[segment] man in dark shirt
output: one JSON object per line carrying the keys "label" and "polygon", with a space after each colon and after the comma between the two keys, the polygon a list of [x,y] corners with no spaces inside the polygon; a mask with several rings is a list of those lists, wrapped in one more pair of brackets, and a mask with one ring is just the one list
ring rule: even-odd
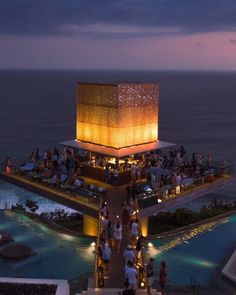
{"label": "man in dark shirt", "polygon": [[150,258],[149,263],[147,265],[147,294],[150,295],[151,293],[151,289],[153,284],[154,278],[154,259],[152,258]]}

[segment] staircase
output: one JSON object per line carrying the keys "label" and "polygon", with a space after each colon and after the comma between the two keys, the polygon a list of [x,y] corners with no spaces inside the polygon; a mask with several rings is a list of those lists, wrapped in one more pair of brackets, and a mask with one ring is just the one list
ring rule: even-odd
{"label": "staircase", "polygon": [[[121,295],[123,290],[123,289],[114,288],[110,288],[94,289],[90,288],[86,291],[82,291],[81,293],[76,293],[76,295],[119,295],[119,291]],[[136,295],[147,295],[146,290],[142,289],[138,289],[136,293]],[[152,295],[161,295],[161,293],[158,293],[156,290],[152,290]]]}

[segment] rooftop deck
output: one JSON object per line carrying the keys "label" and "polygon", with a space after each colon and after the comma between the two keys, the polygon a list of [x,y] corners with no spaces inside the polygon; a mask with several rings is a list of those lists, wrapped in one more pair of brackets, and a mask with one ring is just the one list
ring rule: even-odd
{"label": "rooftop deck", "polygon": [[30,178],[21,174],[11,173],[10,174],[4,173],[0,173],[0,178],[21,187],[26,189],[34,193],[44,196],[44,197],[54,201],[85,214],[94,217],[98,217],[99,206],[100,202],[98,197],[88,192],[87,196],[83,195],[78,191],[77,193],[73,194],[69,191],[58,188],[54,185],[48,185],[42,182],[34,181]]}

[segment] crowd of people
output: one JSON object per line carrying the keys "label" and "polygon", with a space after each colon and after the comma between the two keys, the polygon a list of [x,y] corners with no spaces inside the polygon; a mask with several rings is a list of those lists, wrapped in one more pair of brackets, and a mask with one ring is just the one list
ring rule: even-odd
{"label": "crowd of people", "polygon": [[[136,210],[135,203],[132,197],[129,197],[124,203],[122,207],[122,216],[116,215],[113,221],[111,220],[107,202],[105,200],[101,207],[100,213],[101,223],[101,232],[99,237],[98,252],[98,258],[104,270],[104,278],[109,278],[109,264],[112,258],[112,255],[120,255],[124,262],[124,283],[127,290],[132,290],[133,294],[135,294],[138,284],[138,271],[143,265],[143,260],[142,253],[144,237],[141,228],[138,216],[138,211]],[[148,281],[147,283],[148,287],[147,292],[151,295],[151,288],[153,284],[154,274],[157,274],[154,270],[154,259],[152,257],[146,267]],[[159,272],[160,283],[162,294],[164,294],[166,278],[166,267],[164,262],[163,262]],[[121,254],[121,243],[123,239],[123,234],[127,235],[128,232],[128,244]]]}
{"label": "crowd of people", "polygon": [[205,157],[202,153],[194,152],[191,157],[188,156],[184,147],[182,145],[179,147],[174,147],[170,148],[169,152],[163,152],[159,150],[155,152],[150,152],[146,153],[144,158],[144,163],[139,161],[138,165],[132,164],[131,167],[131,178],[133,183],[139,180],[142,175],[146,176],[147,181],[151,183],[152,189],[157,190],[163,186],[168,185],[175,187],[181,184],[182,180],[189,177],[195,178],[199,177],[204,174],[204,171],[208,170],[212,163],[212,159],[210,154]]}
{"label": "crowd of people", "polygon": [[65,147],[61,152],[56,146],[53,150],[49,149],[45,150],[41,153],[38,147],[36,151],[31,153],[29,160],[35,163],[34,171],[42,178],[47,178],[51,179],[55,178],[55,181],[58,183],[62,182],[61,179],[61,175],[67,175],[63,182],[68,184],[73,184],[81,174],[80,167],[79,157],[74,154],[74,150],[70,147]]}

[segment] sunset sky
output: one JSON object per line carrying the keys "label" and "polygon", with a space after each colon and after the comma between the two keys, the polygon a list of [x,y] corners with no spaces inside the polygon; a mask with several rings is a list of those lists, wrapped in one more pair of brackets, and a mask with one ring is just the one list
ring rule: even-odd
{"label": "sunset sky", "polygon": [[236,0],[82,0],[0,0],[0,69],[7,69],[143,69],[236,70]]}

